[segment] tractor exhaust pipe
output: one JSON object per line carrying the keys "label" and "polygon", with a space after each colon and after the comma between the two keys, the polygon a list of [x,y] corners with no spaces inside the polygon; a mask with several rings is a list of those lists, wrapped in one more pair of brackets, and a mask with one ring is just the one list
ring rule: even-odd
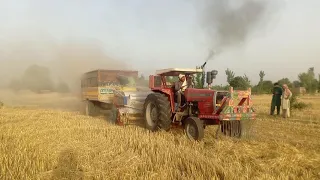
{"label": "tractor exhaust pipe", "polygon": [[212,70],[211,72],[207,72],[206,79],[206,81],[208,85],[208,89],[212,88],[211,87],[212,82],[213,84],[213,79],[215,79],[217,74],[218,74],[218,71],[216,70]]}

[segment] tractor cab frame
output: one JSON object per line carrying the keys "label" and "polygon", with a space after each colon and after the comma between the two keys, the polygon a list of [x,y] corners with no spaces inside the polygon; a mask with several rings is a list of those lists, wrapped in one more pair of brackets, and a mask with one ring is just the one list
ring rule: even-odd
{"label": "tractor cab frame", "polygon": [[[175,82],[170,81],[169,79],[179,81],[177,77],[181,74],[185,75],[187,83],[188,88],[193,88],[194,86],[194,82],[193,75],[201,73],[203,73],[202,69],[188,69],[172,68],[170,69],[166,69],[158,70],[156,71],[156,75],[150,75],[149,78],[149,88],[154,92],[160,92],[165,94],[168,95],[170,101],[171,111],[174,112],[176,111],[175,104],[177,100],[177,98],[175,94]],[[182,97],[182,100],[185,101],[185,97]]]}

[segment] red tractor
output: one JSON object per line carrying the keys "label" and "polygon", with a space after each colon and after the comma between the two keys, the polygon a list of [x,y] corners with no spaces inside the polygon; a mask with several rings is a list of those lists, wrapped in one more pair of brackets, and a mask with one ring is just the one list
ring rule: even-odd
{"label": "red tractor", "polygon": [[[145,100],[143,110],[145,127],[152,131],[156,131],[160,129],[167,131],[174,125],[181,125],[189,139],[200,140],[204,137],[204,128],[208,125],[219,125],[218,130],[222,132],[224,135],[234,137],[240,137],[245,134],[243,122],[255,119],[256,115],[252,107],[251,94],[251,89],[244,91],[236,91],[231,87],[229,91],[219,91],[210,89],[210,85],[217,74],[217,71],[207,72],[207,77],[208,89],[200,89],[194,88],[191,82],[193,75],[201,73],[204,74],[202,69],[179,69],[173,68],[156,71],[156,75],[151,75],[149,78],[149,87],[153,92],[148,95]],[[179,76],[179,73],[185,75],[188,87],[184,92],[182,100],[183,108],[176,108],[177,100],[174,85],[167,80]]]}

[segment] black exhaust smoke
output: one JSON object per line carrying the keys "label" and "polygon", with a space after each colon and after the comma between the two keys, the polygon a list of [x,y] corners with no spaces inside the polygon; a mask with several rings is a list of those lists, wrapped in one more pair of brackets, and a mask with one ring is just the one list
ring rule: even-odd
{"label": "black exhaust smoke", "polygon": [[[274,13],[278,6],[280,0],[276,1],[258,0],[199,0],[197,4],[203,5],[200,11],[200,16],[203,27],[208,38],[207,39],[211,47],[209,47],[222,52],[226,48],[243,44],[248,40],[249,36],[259,25],[261,30],[267,23],[269,19]],[[267,11],[272,10],[274,11]]]}

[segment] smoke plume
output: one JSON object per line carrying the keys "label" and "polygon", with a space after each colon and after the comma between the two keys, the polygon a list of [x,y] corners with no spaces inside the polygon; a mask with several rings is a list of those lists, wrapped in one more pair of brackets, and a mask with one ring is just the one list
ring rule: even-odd
{"label": "smoke plume", "polygon": [[265,24],[266,18],[267,10],[270,4],[266,1],[260,0],[261,1],[253,0],[205,0],[204,8],[201,12],[201,16],[203,25],[208,36],[210,45],[215,49],[221,50],[229,47],[236,46],[240,45],[244,43],[248,40],[249,36],[261,21]]}

